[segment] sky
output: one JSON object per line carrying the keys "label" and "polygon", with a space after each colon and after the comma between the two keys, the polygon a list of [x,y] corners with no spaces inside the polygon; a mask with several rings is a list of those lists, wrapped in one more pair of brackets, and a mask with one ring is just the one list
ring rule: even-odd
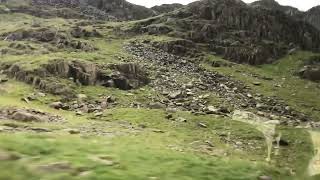
{"label": "sky", "polygon": [[[277,0],[280,4],[285,5],[289,5],[297,8],[301,10],[305,11],[315,6],[320,5],[320,0]],[[142,5],[147,7],[151,7],[157,5],[165,4],[178,3],[183,4],[187,4],[196,0],[126,0],[128,1],[135,4]],[[249,3],[254,1],[256,0],[242,0],[245,2]]]}

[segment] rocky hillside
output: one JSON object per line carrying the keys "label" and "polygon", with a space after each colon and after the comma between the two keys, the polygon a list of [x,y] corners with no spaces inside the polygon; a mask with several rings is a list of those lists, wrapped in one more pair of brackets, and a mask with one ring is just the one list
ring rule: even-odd
{"label": "rocky hillside", "polygon": [[175,3],[171,4],[164,4],[157,6],[152,7],[151,9],[155,11],[156,14],[161,14],[170,12],[183,7],[183,5],[178,3]]}
{"label": "rocky hillside", "polygon": [[27,1],[18,6],[14,0],[10,0],[6,3],[13,12],[19,12],[26,13],[42,17],[54,17],[56,16],[66,18],[79,18],[107,20],[119,21],[128,20],[134,20],[146,18],[154,15],[153,11],[147,8],[130,3],[124,0],[85,0],[35,0]]}
{"label": "rocky hillside", "polygon": [[296,8],[289,6],[284,6],[280,5],[277,1],[273,0],[260,0],[252,3],[249,5],[255,8],[265,8],[270,10],[274,10],[281,11],[290,16],[297,16],[303,13]]}
{"label": "rocky hillside", "polygon": [[308,22],[316,27],[320,30],[320,6],[318,6],[311,8],[311,9],[304,13],[304,20]]}
{"label": "rocky hillside", "polygon": [[320,24],[319,20],[320,12],[320,7],[318,6],[314,7],[309,10],[305,12],[300,11],[296,8],[289,6],[284,6],[280,5],[277,1],[273,0],[260,0],[250,4],[250,6],[254,7],[255,8],[262,8],[274,11],[274,10],[283,12],[287,15],[292,17],[298,20],[302,20],[307,22],[311,24],[320,30]]}
{"label": "rocky hillside", "polygon": [[201,0],[174,10],[165,6],[165,13],[132,22],[125,19],[143,18],[139,6],[131,5],[125,1],[57,0],[35,0],[31,1],[11,0],[0,2],[0,92],[0,180],[49,179],[85,180],[90,179],[142,180],[318,180],[320,176],[319,160],[320,138],[320,53],[316,52],[319,47],[319,32],[310,24],[295,20],[284,13],[263,8],[254,8],[238,0]]}
{"label": "rocky hillside", "polygon": [[204,0],[194,2],[179,10],[160,17],[137,23],[133,30],[138,33],[161,34],[167,34],[170,36],[185,39],[197,43],[206,44],[207,48],[213,52],[235,62],[254,64],[272,63],[278,58],[286,54],[290,49],[297,48],[314,51],[319,51],[320,39],[320,32],[310,24],[294,20],[283,13],[279,11],[271,11],[259,8],[252,8],[241,1],[233,0]]}
{"label": "rocky hillside", "polygon": [[142,6],[136,5],[128,2],[124,0],[86,0],[86,4],[97,8],[98,9],[103,11],[121,20],[133,20],[142,19],[150,17],[154,15],[152,10],[149,9]]}

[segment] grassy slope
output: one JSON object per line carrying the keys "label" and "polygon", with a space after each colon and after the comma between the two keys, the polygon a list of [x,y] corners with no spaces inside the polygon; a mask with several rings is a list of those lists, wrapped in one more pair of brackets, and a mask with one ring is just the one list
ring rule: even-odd
{"label": "grassy slope", "polygon": [[[303,140],[306,145],[311,145],[304,140],[308,138],[303,131],[294,130],[296,136],[287,136],[293,145],[282,150],[285,155],[289,151],[292,157],[283,156],[274,159],[270,165],[264,163],[266,151],[263,135],[249,125],[231,121],[227,118],[220,118],[213,116],[194,116],[186,112],[178,112],[175,117],[184,117],[188,119],[187,123],[170,121],[164,118],[165,114],[162,110],[130,109],[112,109],[105,112],[105,117],[94,121],[84,117],[77,117],[71,112],[58,111],[50,109],[44,104],[54,97],[49,96],[27,105],[19,99],[25,94],[33,92],[32,88],[21,83],[11,82],[6,87],[18,87],[1,93],[0,100],[0,106],[13,106],[34,108],[61,115],[67,119],[67,124],[45,124],[37,123],[33,124],[15,123],[20,126],[41,127],[52,129],[54,132],[41,134],[29,132],[0,133],[0,147],[2,151],[18,154],[23,158],[16,161],[1,161],[0,165],[3,170],[0,174],[0,178],[20,179],[25,176],[34,178],[57,179],[65,178],[72,179],[98,179],[102,177],[110,179],[146,179],[150,177],[157,177],[161,179],[213,179],[253,179],[262,174],[269,174],[283,179],[289,176],[286,167],[296,168],[299,174],[305,168],[310,155],[304,152],[311,152],[310,146],[299,146]],[[69,135],[62,129],[69,128],[78,128],[84,126],[90,129],[91,123],[101,123],[107,126],[101,126],[102,130],[118,134],[117,132],[126,132],[119,135],[108,137],[99,137],[93,134]],[[36,167],[40,165],[66,161],[72,164],[73,169],[59,173],[42,172]],[[239,151],[232,146],[225,142],[225,136],[229,131],[231,135],[230,140],[236,142],[252,143],[254,147],[262,147],[258,149],[244,149]],[[113,166],[107,166],[91,159],[95,155],[109,155],[117,164]],[[210,141],[215,146],[210,151],[206,145],[205,141]],[[198,122],[206,123],[209,128],[201,128],[197,126]],[[80,176],[82,171],[90,171],[89,176]],[[126,122],[131,123],[130,127],[122,127]],[[144,129],[137,128],[142,124],[147,127]],[[165,131],[157,134],[154,129]],[[0,123],[7,124],[8,120]],[[294,132],[288,129],[287,133]],[[136,129],[139,133],[133,133]],[[280,168],[276,169],[278,164]]]}
{"label": "grassy slope", "polygon": [[[0,177],[5,179],[9,178],[16,179],[26,176],[36,179],[40,177],[49,179],[72,178],[77,179],[80,169],[87,169],[92,172],[89,178],[96,179],[103,177],[110,179],[146,179],[150,177],[158,177],[162,179],[210,179],[213,175],[219,179],[253,179],[268,168],[262,163],[254,164],[242,157],[244,153],[239,153],[227,148],[220,140],[219,136],[210,132],[214,130],[218,132],[224,131],[224,121],[213,117],[197,118],[183,112],[179,115],[186,115],[191,122],[184,124],[180,124],[168,121],[164,117],[164,112],[157,110],[115,109],[107,112],[106,118],[101,120],[107,123],[111,121],[124,121],[131,122],[135,127],[139,124],[144,124],[148,127],[136,135],[129,135],[117,136],[113,138],[92,136],[69,135],[61,130],[67,127],[76,127],[90,122],[85,118],[81,120],[70,113],[50,110],[40,102],[36,102],[27,105],[20,101],[21,94],[28,92],[29,88],[24,88],[19,92],[13,91],[3,94],[0,98],[1,106],[27,106],[62,115],[68,119],[68,124],[24,124],[30,126],[52,128],[54,132],[46,134],[37,134],[24,132],[0,134],[0,146],[2,151],[9,151],[19,154],[24,158],[17,161],[1,161],[0,164],[3,170]],[[258,138],[261,146],[264,142],[259,133],[249,126],[235,121],[232,125],[233,137],[244,141]],[[196,141],[204,142],[207,140],[212,140],[216,150],[230,152],[230,158],[213,157],[198,152],[189,143]],[[75,170],[59,173],[42,172],[37,169],[36,165],[63,161],[71,162]],[[118,164],[111,167],[92,161],[90,157],[98,154],[111,156]],[[210,125],[208,129],[197,128],[196,122],[200,120]],[[261,160],[263,152],[256,152],[256,155],[250,153],[250,157]],[[166,132],[158,134],[151,130],[157,128]],[[169,149],[170,145],[173,145],[184,152]],[[15,87],[25,86],[19,83],[12,82]],[[121,131],[120,127],[116,126],[110,129]],[[0,124],[8,123],[5,121]]]}
{"label": "grassy slope", "polygon": [[[299,69],[302,64],[304,60],[313,55],[313,53],[307,52],[299,52],[294,55],[289,55],[279,60],[275,63],[270,65],[263,65],[258,67],[254,67],[246,65],[235,65],[231,67],[222,67],[214,68],[209,65],[211,61],[222,60],[221,58],[213,56],[209,56],[209,62],[204,62],[204,66],[209,69],[220,72],[220,73],[232,76],[234,78],[240,80],[245,83],[252,88],[255,92],[263,94],[269,96],[273,96],[278,97],[282,99],[292,107],[311,116],[314,120],[319,121],[320,119],[320,96],[319,98],[320,90],[319,85],[310,81],[301,79],[293,74]],[[264,80],[258,77],[269,77],[274,79],[272,80]],[[262,85],[260,86],[256,86],[252,83],[261,81]],[[259,75],[256,78],[255,75]],[[274,85],[279,85],[278,87]]]}
{"label": "grassy slope", "polygon": [[[175,117],[181,116],[187,119],[187,123],[165,120],[165,112],[161,110],[119,108],[107,110],[104,118],[97,120],[90,120],[90,115],[81,117],[76,116],[71,112],[59,111],[48,108],[47,104],[60,98],[53,96],[48,96],[32,103],[26,104],[19,99],[35,90],[31,87],[11,80],[7,85],[0,85],[0,106],[14,106],[38,109],[63,116],[68,121],[64,124],[34,124],[14,123],[21,127],[25,126],[50,128],[54,131],[50,133],[17,132],[13,133],[0,132],[0,147],[2,151],[18,154],[24,158],[16,161],[0,161],[1,172],[0,179],[44,179],[176,179],[189,180],[198,179],[213,179],[240,180],[255,179],[260,175],[267,174],[279,179],[293,179],[288,172],[291,168],[296,170],[299,177],[304,171],[311,156],[311,147],[308,135],[302,130],[282,129],[291,145],[283,148],[283,156],[274,158],[270,165],[265,163],[266,147],[262,134],[249,125],[238,122],[233,122],[229,119],[212,116],[195,116],[185,112],[178,112]],[[121,39],[112,34],[112,29],[102,29],[105,38],[99,39],[85,39],[97,46],[99,50],[91,53],[63,51],[47,54],[31,54],[20,56],[6,55],[1,57],[1,62],[12,61],[21,63],[29,68],[33,68],[52,59],[60,58],[67,59],[80,59],[100,63],[119,63],[118,56],[129,57],[122,49],[122,45],[127,39]],[[148,87],[138,90],[130,91],[135,96],[127,96],[127,92],[114,89],[107,89],[99,87],[78,87],[79,93],[84,93],[95,99],[99,93],[115,96],[120,104],[126,106],[132,102],[149,100],[147,94],[155,93]],[[13,15],[0,16],[0,33],[6,32],[21,28],[28,28],[35,17],[17,14]],[[71,163],[73,168],[59,173],[45,172],[38,170],[37,165],[66,161]],[[110,132],[112,136],[103,137],[88,133],[82,133],[78,135],[69,135],[63,129],[87,127],[90,131],[97,127],[91,124],[98,124],[101,131]],[[52,19],[48,20],[36,19],[44,26],[54,25],[67,29],[69,22],[62,19]],[[234,148],[232,144],[226,142],[226,135],[231,132],[230,141],[235,142],[251,143],[257,149],[245,148],[241,150]],[[116,164],[112,166],[107,166],[102,163],[93,161],[91,157],[97,155],[109,156]],[[140,37],[155,40],[169,40],[165,37]],[[201,128],[196,125],[200,122],[206,123],[209,128]],[[8,42],[0,41],[0,48],[8,46]],[[208,147],[206,141],[210,141],[214,146],[213,148]],[[220,68],[221,72],[231,73],[230,70]],[[155,129],[164,131],[164,133],[155,133]],[[105,26],[118,26],[117,22]],[[8,124],[8,121],[1,121],[0,125]],[[143,124],[147,127],[143,129],[138,126]],[[273,72],[267,68],[262,71]],[[81,171],[90,172],[84,175]],[[251,68],[254,72],[257,69]],[[10,22],[5,20],[10,18]]]}

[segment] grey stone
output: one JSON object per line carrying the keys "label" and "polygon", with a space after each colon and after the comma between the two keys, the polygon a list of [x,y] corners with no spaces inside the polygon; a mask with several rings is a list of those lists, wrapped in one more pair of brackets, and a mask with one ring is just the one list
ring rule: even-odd
{"label": "grey stone", "polygon": [[32,122],[32,121],[36,122],[40,122],[43,120],[40,117],[40,116],[35,115],[28,112],[22,111],[18,111],[14,113],[11,117],[13,119],[17,121],[28,122]]}
{"label": "grey stone", "polygon": [[64,106],[65,105],[61,102],[54,102],[49,105],[51,108],[58,109],[62,109]]}
{"label": "grey stone", "polygon": [[173,91],[175,92],[171,92],[169,95],[170,100],[171,99],[175,99],[181,97],[182,96],[182,92],[180,91]]}
{"label": "grey stone", "polygon": [[176,121],[181,122],[187,122],[187,119],[186,119],[182,117],[178,117],[176,120]]}
{"label": "grey stone", "polygon": [[159,102],[154,102],[156,103],[150,103],[148,107],[152,109],[164,109],[167,107],[165,105]]}
{"label": "grey stone", "polygon": [[202,128],[207,128],[208,126],[204,123],[198,123],[198,126]]}

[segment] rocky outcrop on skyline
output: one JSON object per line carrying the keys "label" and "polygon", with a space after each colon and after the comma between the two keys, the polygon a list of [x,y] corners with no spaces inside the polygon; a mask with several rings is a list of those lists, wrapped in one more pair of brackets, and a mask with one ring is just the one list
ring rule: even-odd
{"label": "rocky outcrop on skyline", "polygon": [[317,6],[312,8],[303,14],[305,15],[303,16],[304,20],[308,22],[313,25],[320,30],[320,6]]}
{"label": "rocky outcrop on skyline", "polygon": [[318,51],[320,46],[320,32],[310,24],[294,19],[279,11],[272,11],[262,8],[253,8],[241,1],[235,0],[203,0],[194,2],[183,8],[164,16],[151,19],[138,23],[134,29],[137,32],[155,33],[155,26],[158,30],[158,34],[165,34],[176,37],[190,40],[197,43],[205,43],[214,52],[225,57],[225,58],[239,63],[258,64],[270,63],[285,54],[291,49],[297,47],[307,50]]}
{"label": "rocky outcrop on skyline", "polygon": [[161,14],[170,12],[183,7],[183,5],[178,3],[175,3],[171,4],[164,4],[157,6],[152,7],[151,9],[155,11],[156,14]]}
{"label": "rocky outcrop on skyline", "polygon": [[252,3],[250,3],[250,6],[257,8],[265,8],[270,10],[274,10],[281,11],[290,16],[296,16],[301,14],[303,13],[296,8],[289,6],[284,6],[280,5],[277,1],[273,0],[259,0]]}

